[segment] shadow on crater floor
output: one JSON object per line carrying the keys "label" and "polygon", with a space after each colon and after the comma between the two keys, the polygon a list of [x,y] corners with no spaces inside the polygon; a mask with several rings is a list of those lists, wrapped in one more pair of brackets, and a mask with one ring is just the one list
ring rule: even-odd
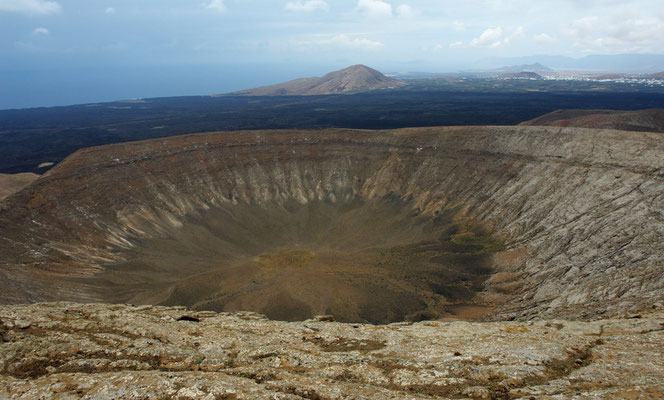
{"label": "shadow on crater floor", "polygon": [[467,221],[453,220],[454,210],[434,216],[420,215],[410,202],[389,196],[374,200],[318,201],[302,204],[292,201],[283,205],[230,204],[201,212],[164,238],[138,242],[125,256],[127,261],[107,266],[103,278],[108,284],[108,297],[114,301],[186,306],[201,310],[230,311],[248,310],[260,312],[272,319],[293,321],[306,319],[321,314],[333,314],[338,321],[381,323],[438,318],[448,316],[475,318],[488,311],[488,306],[476,303],[477,295],[492,272],[492,255],[503,247],[480,226]]}

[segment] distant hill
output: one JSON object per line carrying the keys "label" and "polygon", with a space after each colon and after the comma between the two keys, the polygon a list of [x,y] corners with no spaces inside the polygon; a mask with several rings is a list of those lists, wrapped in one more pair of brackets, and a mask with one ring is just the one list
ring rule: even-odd
{"label": "distant hill", "polygon": [[[526,65],[540,63],[556,70],[569,70],[592,71],[598,72],[603,71],[609,73],[654,73],[662,70],[662,65],[664,65],[664,54],[619,54],[617,55],[590,55],[579,58],[575,58],[563,56],[547,55],[538,55],[522,57],[494,57],[481,60],[474,64],[473,68],[485,70],[490,69],[500,68],[505,65]],[[504,71],[507,72],[518,72],[516,71]]]}
{"label": "distant hill", "polygon": [[658,79],[664,79],[664,72],[658,72],[660,73],[656,73],[649,75],[649,78]]}
{"label": "distant hill", "polygon": [[527,72],[544,73],[552,73],[556,71],[543,65],[539,63],[535,63],[533,64],[527,64],[511,66],[508,66],[496,69],[496,72],[511,73]]}
{"label": "distant hill", "polygon": [[528,121],[521,123],[522,126],[542,126],[579,127],[603,129],[611,129],[633,131],[664,132],[664,109],[652,109],[633,111],[599,110],[582,110],[569,109],[565,110],[558,110]]}
{"label": "distant hill", "polygon": [[608,74],[596,75],[592,78],[599,80],[611,80],[620,79],[625,77],[625,74],[611,73]]}
{"label": "distant hill", "polygon": [[534,72],[530,72],[522,71],[523,72],[513,73],[508,73],[502,74],[497,77],[500,79],[542,79],[542,76]]}
{"label": "distant hill", "polygon": [[302,95],[345,94],[357,93],[406,85],[404,81],[388,77],[376,70],[363,65],[356,65],[337,71],[329,73],[322,77],[307,78],[303,78],[283,83],[235,92],[233,94],[240,95],[263,96]]}

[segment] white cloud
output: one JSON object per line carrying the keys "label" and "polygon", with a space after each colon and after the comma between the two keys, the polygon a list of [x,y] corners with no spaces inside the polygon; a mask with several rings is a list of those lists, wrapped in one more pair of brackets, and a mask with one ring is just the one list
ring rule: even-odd
{"label": "white cloud", "polygon": [[48,14],[60,12],[61,8],[59,3],[55,1],[45,0],[0,0],[0,12],[4,11],[9,12],[17,12],[31,14]]}
{"label": "white cloud", "polygon": [[496,28],[489,28],[484,31],[478,38],[472,39],[471,46],[476,47],[486,47],[493,48],[498,47],[502,45],[503,30],[500,26]]}
{"label": "white cloud", "polygon": [[466,31],[466,26],[464,22],[460,21],[453,21],[451,25],[452,30],[453,30],[456,32],[462,33]]}
{"label": "white cloud", "polygon": [[664,43],[661,39],[664,35],[664,19],[653,16],[646,17],[621,14],[601,17],[595,16],[584,17],[573,21],[563,30],[563,34],[577,47],[583,47],[597,51],[608,51],[612,52],[625,51],[652,52],[660,52],[664,50]]}
{"label": "white cloud", "polygon": [[329,6],[326,1],[322,0],[301,0],[299,1],[294,1],[286,3],[285,9],[289,11],[300,12],[313,12],[319,10],[327,12],[329,10]]}
{"label": "white cloud", "polygon": [[548,45],[556,42],[555,38],[545,33],[542,33],[535,36],[534,35],[534,40],[536,44],[541,45]]}
{"label": "white cloud", "polygon": [[505,45],[509,44],[514,41],[520,39],[524,37],[524,31],[525,33],[524,27],[520,26],[512,30],[507,37],[503,41]]}
{"label": "white cloud", "polygon": [[116,12],[115,8],[111,7],[108,7],[105,9],[105,13],[108,14],[115,14]]}
{"label": "white cloud", "polygon": [[37,27],[39,28],[35,28],[32,33],[35,36],[46,36],[50,34],[49,30],[47,28],[41,27]]}
{"label": "white cloud", "polygon": [[396,12],[399,16],[407,18],[411,18],[415,16],[417,14],[414,9],[410,6],[406,4],[402,4],[404,5],[401,5],[396,8]]}
{"label": "white cloud", "polygon": [[356,48],[375,49],[383,46],[384,44],[380,42],[371,40],[366,38],[352,38],[344,34],[340,34],[333,37],[331,39],[327,40],[327,44],[338,45],[338,46]]}
{"label": "white cloud", "polygon": [[465,43],[462,41],[454,41],[456,42],[452,42],[449,44],[449,48],[463,48],[465,47]]}
{"label": "white cloud", "polygon": [[306,47],[304,48],[313,47],[328,46],[359,49],[374,50],[382,47],[385,45],[378,41],[374,41],[364,37],[354,37],[344,34],[325,37],[321,37],[311,40],[297,42],[296,45]]}
{"label": "white cloud", "polygon": [[509,30],[509,32],[504,31],[502,27],[497,27],[495,28],[488,28],[477,38],[471,40],[470,45],[473,47],[495,48],[509,44],[515,40],[523,37],[524,31],[523,27],[519,27]]}
{"label": "white cloud", "polygon": [[382,18],[391,17],[393,13],[392,5],[386,2],[379,0],[358,0],[357,9],[361,12],[372,18]]}
{"label": "white cloud", "polygon": [[207,4],[205,6],[206,8],[214,10],[219,12],[223,12],[227,9],[226,8],[224,4],[224,0],[212,0]]}
{"label": "white cloud", "polygon": [[443,49],[443,46],[440,44],[434,44],[436,45],[428,46],[422,46],[421,49],[424,52],[438,52]]}
{"label": "white cloud", "polygon": [[589,16],[578,19],[569,24],[569,26],[565,29],[565,33],[569,36],[577,41],[577,43],[584,42],[588,42],[592,41],[593,36],[596,32],[600,30],[599,24],[601,20],[595,16]]}

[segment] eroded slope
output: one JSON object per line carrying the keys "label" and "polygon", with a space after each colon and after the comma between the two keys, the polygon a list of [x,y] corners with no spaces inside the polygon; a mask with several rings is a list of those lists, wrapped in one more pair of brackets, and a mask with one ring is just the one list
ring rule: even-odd
{"label": "eroded slope", "polygon": [[[577,129],[513,127],[414,128],[379,132],[357,131],[271,132],[202,134],[85,149],[68,158],[35,184],[7,200],[0,209],[3,301],[16,302],[49,300],[126,301],[187,305],[218,310],[254,309],[270,314],[264,307],[274,304],[293,305],[298,318],[345,308],[333,300],[312,302],[318,283],[348,290],[345,294],[355,306],[368,298],[381,305],[388,297],[404,299],[407,309],[372,320],[359,308],[345,307],[352,320],[387,322],[421,312],[454,313],[454,307],[495,307],[491,318],[531,318],[535,316],[591,317],[618,313],[652,303],[664,294],[661,245],[664,238],[663,191],[664,140],[657,134]],[[433,279],[444,270],[460,273],[453,285]],[[407,258],[384,263],[383,255],[408,249]],[[444,247],[446,233],[452,244],[480,246],[456,252]],[[471,290],[470,298],[454,298],[463,288]],[[375,288],[359,295],[354,286]],[[378,313],[396,309],[390,302]],[[303,267],[316,272],[315,277],[302,272]],[[443,248],[443,254],[420,253]]]}
{"label": "eroded slope", "polygon": [[32,173],[20,173],[18,174],[0,174],[0,200],[1,200],[18,191],[28,185],[39,177],[39,175]]}

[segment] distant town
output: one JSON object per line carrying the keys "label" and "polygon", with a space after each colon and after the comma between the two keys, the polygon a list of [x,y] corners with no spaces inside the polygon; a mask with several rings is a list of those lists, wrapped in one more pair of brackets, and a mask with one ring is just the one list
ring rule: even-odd
{"label": "distant town", "polygon": [[448,82],[472,80],[500,80],[507,81],[511,80],[526,81],[558,81],[615,84],[637,85],[641,87],[664,87],[664,72],[654,73],[636,73],[578,70],[550,68],[539,63],[522,65],[506,66],[501,68],[478,70],[470,70],[453,73],[439,73],[417,72],[399,73],[391,74],[390,76],[409,81],[417,80],[421,81],[429,79],[444,80]]}
{"label": "distant town", "polygon": [[487,71],[487,77],[496,77],[500,79],[543,80],[560,81],[595,82],[607,83],[635,84],[654,87],[655,86],[664,86],[664,73],[647,74],[594,72],[584,71],[556,70],[551,69],[539,64],[508,67],[492,71]]}
{"label": "distant town", "polygon": [[597,76],[592,74],[574,73],[559,73],[554,75],[543,75],[539,78],[545,80],[568,81],[576,81],[595,82],[612,83],[633,84],[637,84],[654,87],[655,86],[664,86],[664,79],[647,76],[616,76],[612,77],[602,76]]}

